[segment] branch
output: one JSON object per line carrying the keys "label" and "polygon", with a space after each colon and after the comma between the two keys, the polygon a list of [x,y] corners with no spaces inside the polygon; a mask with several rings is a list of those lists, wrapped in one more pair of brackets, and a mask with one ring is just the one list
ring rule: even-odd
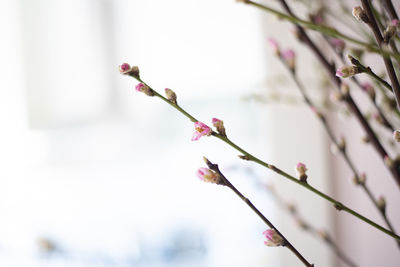
{"label": "branch", "polygon": [[208,167],[216,173],[218,174],[219,178],[223,179],[222,180],[219,184],[224,185],[228,187],[248,205],[263,221],[263,222],[271,228],[275,230],[278,235],[283,239],[282,246],[284,246],[288,248],[304,265],[310,267],[314,266],[315,265],[309,263],[296,249],[276,227],[257,209],[248,198],[247,198],[231,184],[227,178],[223,175],[219,169],[217,164],[215,164],[211,163],[208,159],[204,158]]}
{"label": "branch", "polygon": [[[219,139],[238,151],[242,154],[241,158],[252,161],[260,165],[273,171],[278,174],[307,189],[317,195],[332,203],[334,207],[338,210],[342,210],[351,214],[359,219],[392,237],[400,241],[400,236],[397,235],[383,227],[374,222],[338,201],[320,191],[307,183],[296,178],[273,165],[267,163],[259,159],[243,149],[237,145],[233,142],[225,135],[220,134],[213,131],[207,126],[210,131],[208,135],[211,135]],[[167,103],[179,111],[185,116],[193,122],[199,122],[199,121],[180,107],[178,105],[175,101],[170,100],[161,95],[144,82],[139,76],[139,73],[137,67],[133,67],[132,69],[136,68],[138,73],[131,73],[127,71],[121,71],[121,67],[120,69],[121,73],[128,75],[138,80],[140,83],[136,88],[141,88],[146,90],[139,90],[150,96],[155,96],[160,98]]]}
{"label": "branch", "polygon": [[[382,43],[384,43],[383,38],[379,29],[375,18],[368,0],[361,0],[362,6],[368,17],[368,19],[367,23],[373,32],[375,36],[375,38],[379,47],[382,48]],[[400,112],[400,85],[395,72],[391,59],[388,57],[383,56],[384,63],[390,80],[391,81],[392,89],[396,99],[397,105]]]}

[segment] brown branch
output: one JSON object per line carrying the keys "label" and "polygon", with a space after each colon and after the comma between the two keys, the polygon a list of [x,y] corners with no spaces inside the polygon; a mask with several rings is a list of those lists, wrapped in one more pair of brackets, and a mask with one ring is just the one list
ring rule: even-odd
{"label": "brown branch", "polygon": [[315,235],[328,245],[333,251],[339,259],[340,259],[349,266],[354,267],[358,266],[340,249],[340,247],[334,241],[332,237],[325,231],[319,231],[303,218],[298,212],[295,206],[291,204],[286,203],[271,186],[267,186],[268,190],[275,199],[278,204],[285,208],[294,219],[302,230]]}
{"label": "brown branch", "polygon": [[[352,98],[350,94],[344,99],[366,133],[371,143],[379,154],[383,161],[388,154],[381,144],[379,140],[365,118]],[[299,34],[300,38],[313,52],[329,74],[331,79],[334,83],[339,91],[341,86],[341,79],[335,76],[335,72],[334,65],[332,65],[317,47],[309,37],[308,35],[302,27],[296,24],[295,24]],[[400,173],[398,168],[399,164],[399,161],[394,161],[388,168],[399,187],[400,187]],[[295,16],[287,4],[285,0],[279,0],[286,12],[292,16]]]}
{"label": "brown branch", "polygon": [[[279,57],[281,61],[287,68],[292,78],[299,90],[305,102],[321,122],[331,141],[336,147],[353,173],[356,180],[356,184],[361,186],[361,187],[373,203],[384,220],[390,230],[395,233],[395,231],[386,214],[385,210],[380,208],[378,204],[377,200],[372,194],[370,190],[365,181],[360,181],[360,175],[351,159],[350,158],[346,150],[346,144],[340,144],[334,136],[333,131],[329,125],[324,115],[319,112],[315,110],[315,106],[312,101],[307,94],[304,87],[296,75],[294,69],[289,67],[283,59]],[[400,241],[396,241],[399,246],[400,248]]]}
{"label": "brown branch", "polygon": [[383,0],[385,7],[387,10],[392,20],[393,19],[399,19],[399,18],[393,5],[391,0]]}
{"label": "brown branch", "polygon": [[314,265],[309,263],[302,255],[301,253],[296,250],[296,249],[272,223],[253,205],[249,199],[244,196],[241,192],[237,190],[221,172],[217,164],[212,164],[209,160],[205,158],[206,163],[208,167],[212,170],[217,173],[222,180],[220,184],[228,187],[246,203],[263,221],[264,223],[270,227],[270,228],[275,230],[276,232],[284,241],[282,245],[288,248],[304,265],[309,267],[313,267]]}
{"label": "brown branch", "polygon": [[[375,18],[373,14],[372,9],[368,0],[361,0],[362,6],[368,17],[368,26],[370,27],[374,34],[376,40],[379,47],[382,48],[382,44],[384,44],[384,41],[378,26]],[[400,111],[400,85],[395,72],[391,59],[387,57],[383,56],[384,63],[390,80],[391,82],[393,92],[395,96],[398,108]]]}

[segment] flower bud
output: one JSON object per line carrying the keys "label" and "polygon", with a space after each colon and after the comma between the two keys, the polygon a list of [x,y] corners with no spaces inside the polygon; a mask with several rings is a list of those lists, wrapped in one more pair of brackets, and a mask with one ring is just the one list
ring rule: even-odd
{"label": "flower bud", "polygon": [[284,243],[284,239],[273,229],[269,229],[265,231],[264,230],[263,234],[267,240],[268,241],[264,241],[264,244],[267,246],[280,246]]}
{"label": "flower bud", "polygon": [[307,177],[306,172],[307,170],[306,165],[300,162],[296,165],[295,171],[296,169],[297,177],[301,180],[299,181],[306,182],[307,182]]}
{"label": "flower bud", "polygon": [[220,183],[220,176],[215,172],[207,168],[206,168],[203,167],[198,169],[197,173],[196,173],[198,178],[203,181],[206,182],[218,184]]}
{"label": "flower bud", "polygon": [[281,53],[281,57],[287,66],[293,71],[295,68],[295,52],[291,49],[286,49],[288,50],[283,50]]}
{"label": "flower bud", "polygon": [[381,211],[385,212],[386,206],[386,202],[384,197],[382,196],[380,196],[377,201],[377,205]]}
{"label": "flower bud", "polygon": [[384,158],[384,162],[387,167],[392,168],[394,163],[392,159],[387,155],[385,155]]}
{"label": "flower bud", "polygon": [[280,51],[278,42],[274,39],[272,38],[268,38],[268,42],[269,44],[273,49],[274,53],[278,56],[280,56]]}
{"label": "flower bud", "polygon": [[224,136],[226,136],[226,133],[224,125],[222,120],[220,120],[216,118],[212,118],[212,123],[215,128],[216,128],[218,133]]}
{"label": "flower bud", "polygon": [[400,131],[399,130],[395,130],[393,133],[393,138],[396,142],[400,142]]}
{"label": "flower bud", "polygon": [[206,136],[210,136],[212,133],[212,129],[205,124],[201,122],[196,122],[194,123],[195,129],[195,131],[192,137],[192,141],[196,141],[201,138],[199,137]]}
{"label": "flower bud", "polygon": [[397,27],[392,25],[389,25],[384,31],[383,36],[383,40],[385,43],[389,43],[389,42],[396,33],[397,31]]}
{"label": "flower bud", "polygon": [[370,141],[369,137],[366,135],[362,137],[361,140],[362,143],[365,144],[369,143]]}
{"label": "flower bud", "polygon": [[154,96],[154,91],[146,85],[144,83],[141,83],[137,84],[135,88],[136,88],[136,91],[145,93],[146,95],[150,96]]}
{"label": "flower bud", "polygon": [[366,175],[363,171],[363,173],[361,173],[357,176],[353,178],[354,183],[357,185],[364,185],[366,181]]}
{"label": "flower bud", "polygon": [[333,48],[334,48],[337,53],[342,54],[345,48],[345,43],[342,39],[336,38],[331,38],[330,37],[329,42]]}
{"label": "flower bud", "polygon": [[352,13],[355,18],[359,21],[363,21],[365,23],[369,23],[369,19],[366,13],[360,6],[357,6],[353,8]]}
{"label": "flower bud", "polygon": [[138,79],[139,77],[140,79],[139,72],[139,68],[136,66],[131,67],[128,63],[123,63],[123,64],[119,66],[119,70],[121,74],[128,75]]}
{"label": "flower bud", "polygon": [[346,98],[350,95],[349,94],[350,88],[348,84],[344,83],[342,83],[340,87],[340,91],[343,97]]}
{"label": "flower bud", "polygon": [[338,149],[342,150],[340,151],[345,151],[346,147],[346,141],[344,137],[344,136],[341,135],[339,138],[338,142],[337,140]]}
{"label": "flower bud", "polygon": [[361,72],[358,67],[354,66],[344,66],[336,70],[336,76],[339,77],[346,78],[351,77]]}
{"label": "flower bud", "polygon": [[168,100],[176,105],[177,105],[177,97],[174,91],[168,88],[165,88],[165,91],[166,97]]}
{"label": "flower bud", "polygon": [[373,86],[370,83],[366,82],[361,85],[361,86],[363,90],[364,91],[368,94],[372,101],[373,100],[374,102],[376,95],[375,90]]}

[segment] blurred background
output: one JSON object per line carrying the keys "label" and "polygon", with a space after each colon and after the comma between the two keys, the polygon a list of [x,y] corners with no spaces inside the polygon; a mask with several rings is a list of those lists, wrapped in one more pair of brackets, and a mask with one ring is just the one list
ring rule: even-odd
{"label": "blurred background", "polygon": [[[267,45],[267,37],[275,37],[285,46],[295,48],[302,66],[299,70],[315,100],[321,102],[327,97],[319,88],[321,75],[311,53],[296,43],[289,24],[231,0],[146,0],[0,0],[0,15],[2,39],[0,45],[0,120],[2,127],[0,145],[0,266],[10,267],[53,266],[211,266],[301,266],[297,259],[286,249],[265,247],[262,232],[267,228],[246,205],[226,188],[200,182],[195,175],[197,168],[204,167],[203,156],[218,164],[226,175],[287,237],[315,266],[345,266],[320,239],[300,230],[287,211],[280,206],[265,187],[271,183],[285,201],[293,202],[305,217],[318,229],[326,229],[360,266],[396,266],[400,260],[396,244],[388,237],[346,214],[339,214],[324,201],[254,164],[240,160],[236,151],[213,138],[203,138],[196,142],[190,141],[194,128],[192,123],[161,101],[135,92],[136,80],[119,74],[118,65],[124,62],[139,66],[142,79],[161,92],[167,87],[176,91],[181,106],[203,122],[210,124],[213,117],[224,120],[228,135],[232,140],[255,155],[294,174],[294,167],[299,161],[306,162],[314,186],[349,203],[362,213],[381,223],[380,217],[362,193],[351,184],[351,174],[340,160],[335,162],[329,151],[329,143],[321,126],[304,105],[285,70]],[[365,170],[380,174],[383,167],[370,147],[364,149],[358,142],[353,152],[360,164],[369,164]],[[393,203],[400,201],[397,190],[389,178],[370,182]],[[349,138],[360,138],[361,131],[352,119],[334,121]],[[399,229],[400,214],[394,205],[388,204],[388,211],[395,226]]]}

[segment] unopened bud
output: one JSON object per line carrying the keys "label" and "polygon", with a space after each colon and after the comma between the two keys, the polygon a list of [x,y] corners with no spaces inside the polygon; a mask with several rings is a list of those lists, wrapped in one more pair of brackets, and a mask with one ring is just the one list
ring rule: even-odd
{"label": "unopened bud", "polygon": [[330,41],[329,42],[333,48],[334,48],[337,53],[342,54],[345,48],[345,42],[341,39],[336,38],[332,38],[328,40]]}
{"label": "unopened bud", "polygon": [[385,43],[389,43],[389,42],[396,33],[397,29],[397,27],[392,25],[389,25],[384,31],[383,36],[383,40]]}
{"label": "unopened bud", "polygon": [[365,84],[364,82],[361,86],[363,90],[364,91],[368,94],[372,101],[373,100],[374,102],[376,95],[375,90],[373,86],[370,83],[366,82]]}
{"label": "unopened bud", "polygon": [[360,173],[359,175],[353,178],[354,183],[357,185],[364,185],[366,181],[366,174],[364,173]]}
{"label": "unopened bud", "polygon": [[140,83],[135,87],[137,91],[142,92],[149,96],[153,96],[155,95],[153,90],[143,83]]}
{"label": "unopened bud", "polygon": [[339,140],[337,141],[338,149],[342,150],[340,151],[345,151],[346,147],[346,141],[344,137],[345,136],[340,136]]}
{"label": "unopened bud", "polygon": [[399,130],[395,130],[393,133],[393,138],[396,142],[400,142],[400,131]]}
{"label": "unopened bud", "polygon": [[139,77],[140,79],[139,72],[139,68],[136,66],[131,67],[128,63],[124,63],[119,66],[119,70],[121,74],[128,75],[138,79]]}
{"label": "unopened bud", "polygon": [[203,168],[199,168],[196,174],[199,179],[205,182],[211,183],[220,184],[220,176],[215,172],[207,168],[201,167]]}
{"label": "unopened bud", "polygon": [[382,196],[380,196],[377,201],[377,205],[381,211],[385,212],[386,206],[386,202],[384,197]]}
{"label": "unopened bud", "polygon": [[216,118],[212,118],[212,122],[213,126],[217,129],[217,132],[223,136],[226,136],[226,131],[224,126],[223,121]]}
{"label": "unopened bud", "polygon": [[296,165],[295,171],[296,169],[297,176],[300,180],[301,182],[305,182],[306,184],[307,180],[307,176],[306,173],[307,169],[305,164],[300,162]]}
{"label": "unopened bud", "polygon": [[281,57],[287,66],[293,71],[295,68],[295,52],[291,49],[286,49],[288,50],[283,50],[281,53]]}
{"label": "unopened bud", "polygon": [[278,56],[280,56],[280,50],[278,42],[274,39],[272,38],[268,38],[268,42],[273,49],[274,53]]}
{"label": "unopened bud", "polygon": [[284,239],[273,229],[269,229],[265,231],[264,230],[263,234],[267,240],[268,241],[264,241],[264,244],[267,246],[280,246],[284,243]]}
{"label": "unopened bud", "polygon": [[351,77],[359,73],[361,73],[361,71],[358,67],[354,66],[344,66],[336,70],[336,76],[339,77],[346,78]]}
{"label": "unopened bud", "polygon": [[365,23],[369,23],[369,21],[368,17],[366,13],[360,6],[357,6],[353,8],[352,13],[355,18],[359,21],[363,21]]}
{"label": "unopened bud", "polygon": [[177,97],[174,91],[168,88],[165,88],[165,91],[166,97],[168,100],[176,105],[177,105]]}
{"label": "unopened bud", "polygon": [[386,166],[390,168],[393,167],[394,162],[393,161],[388,155],[385,155],[384,158],[384,162]]}
{"label": "unopened bud", "polygon": [[369,137],[368,136],[364,136],[361,138],[361,142],[365,144],[369,143],[370,141]]}
{"label": "unopened bud", "polygon": [[350,88],[348,84],[344,83],[342,83],[340,87],[340,91],[343,97],[345,97],[345,98],[349,96],[349,94]]}

